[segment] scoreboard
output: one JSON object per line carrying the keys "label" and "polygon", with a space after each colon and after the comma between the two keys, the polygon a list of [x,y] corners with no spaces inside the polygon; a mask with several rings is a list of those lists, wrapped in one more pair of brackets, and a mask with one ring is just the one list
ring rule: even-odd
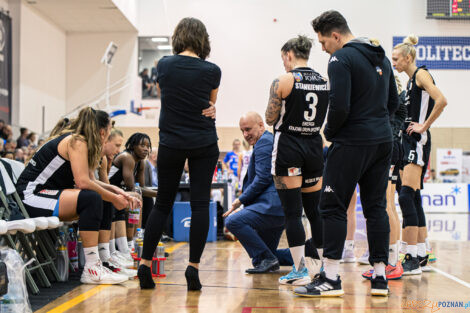
{"label": "scoreboard", "polygon": [[470,0],[427,0],[427,18],[436,19],[470,19]]}

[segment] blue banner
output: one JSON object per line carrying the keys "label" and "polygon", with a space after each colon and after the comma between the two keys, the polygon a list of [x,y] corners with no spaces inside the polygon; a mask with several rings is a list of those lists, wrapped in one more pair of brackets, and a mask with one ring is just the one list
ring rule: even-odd
{"label": "blue banner", "polygon": [[[417,66],[425,65],[430,69],[447,69],[466,70],[470,69],[470,37],[419,37],[419,41],[416,47],[416,60]],[[405,37],[401,37],[393,36],[393,46],[402,42]]]}

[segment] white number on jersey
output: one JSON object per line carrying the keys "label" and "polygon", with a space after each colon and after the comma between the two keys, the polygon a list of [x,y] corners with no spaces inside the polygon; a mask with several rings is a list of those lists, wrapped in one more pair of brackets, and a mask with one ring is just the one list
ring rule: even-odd
{"label": "white number on jersey", "polygon": [[305,120],[310,122],[314,120],[316,115],[316,106],[318,102],[318,97],[316,93],[311,92],[306,95],[306,101],[309,102],[309,109],[304,112],[304,116]]}

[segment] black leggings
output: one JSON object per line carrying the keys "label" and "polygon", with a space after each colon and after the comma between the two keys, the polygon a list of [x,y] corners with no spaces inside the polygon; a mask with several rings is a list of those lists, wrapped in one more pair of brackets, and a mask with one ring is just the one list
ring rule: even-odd
{"label": "black leggings", "polygon": [[146,260],[151,260],[157,245],[160,240],[165,224],[172,209],[186,159],[188,159],[190,182],[191,225],[190,230],[190,254],[189,261],[193,263],[199,263],[207,238],[209,227],[209,207],[211,184],[214,171],[219,155],[219,150],[216,142],[210,146],[193,149],[175,149],[160,145],[157,162],[157,167],[159,187],[155,205],[152,210],[149,216],[145,227],[143,253],[142,258]]}

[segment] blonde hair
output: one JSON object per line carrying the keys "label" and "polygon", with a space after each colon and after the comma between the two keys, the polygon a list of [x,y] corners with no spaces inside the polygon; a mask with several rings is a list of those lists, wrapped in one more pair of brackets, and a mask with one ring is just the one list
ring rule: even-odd
{"label": "blonde hair", "polygon": [[380,41],[378,39],[374,38],[371,38],[369,39],[371,44],[375,46],[380,46]]}
{"label": "blonde hair", "polygon": [[398,76],[396,75],[394,75],[397,87],[398,94],[401,94],[403,90],[401,81],[400,80]]}
{"label": "blonde hair", "polygon": [[91,107],[86,107],[80,111],[78,117],[72,120],[62,129],[57,132],[47,140],[51,140],[65,134],[72,134],[71,144],[73,145],[77,140],[86,141],[88,153],[88,165],[90,169],[95,169],[100,164],[102,144],[100,134],[100,130],[109,126],[110,121],[109,116],[106,112],[92,109]]}
{"label": "blonde hair", "polygon": [[409,34],[403,41],[403,42],[394,46],[394,50],[397,49],[401,50],[402,55],[406,57],[406,56],[411,55],[413,63],[415,61],[416,55],[416,50],[414,46],[418,43],[419,39],[418,37],[413,34]]}

